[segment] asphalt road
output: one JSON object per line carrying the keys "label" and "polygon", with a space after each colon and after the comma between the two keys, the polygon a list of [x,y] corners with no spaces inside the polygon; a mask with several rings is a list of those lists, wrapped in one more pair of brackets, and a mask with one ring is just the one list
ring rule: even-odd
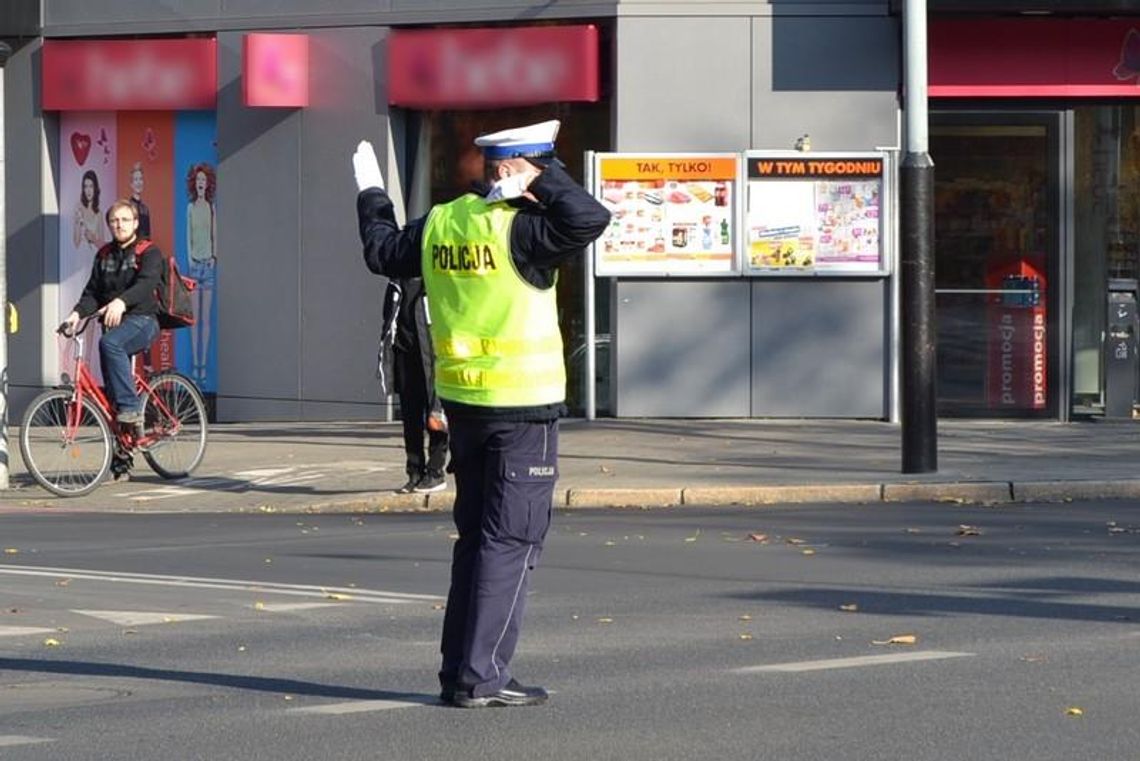
{"label": "asphalt road", "polygon": [[2,759],[429,759],[484,758],[603,759],[1090,759],[1140,759],[1140,696],[1140,505],[1120,501],[987,508],[937,504],[799,506],[792,508],[560,512],[532,588],[523,639],[513,665],[519,678],[551,689],[551,703],[535,708],[460,710],[436,704],[437,641],[447,577],[451,527],[443,514],[365,516],[4,514],[0,518],[0,751]]}

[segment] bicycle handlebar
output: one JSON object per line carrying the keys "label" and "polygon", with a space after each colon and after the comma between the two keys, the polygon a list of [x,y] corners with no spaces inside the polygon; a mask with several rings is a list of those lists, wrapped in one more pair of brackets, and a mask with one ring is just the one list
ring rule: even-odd
{"label": "bicycle handlebar", "polygon": [[58,326],[55,332],[67,338],[74,338],[83,333],[88,327],[93,318],[99,313],[96,313],[80,319],[74,330],[71,330],[69,324],[66,320]]}

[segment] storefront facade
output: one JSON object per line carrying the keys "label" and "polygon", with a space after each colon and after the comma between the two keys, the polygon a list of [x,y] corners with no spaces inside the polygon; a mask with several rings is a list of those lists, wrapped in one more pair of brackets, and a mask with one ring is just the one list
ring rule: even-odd
{"label": "storefront facade", "polygon": [[[586,152],[745,152],[750,150],[897,151],[900,146],[900,32],[898,11],[886,3],[592,2],[500,3],[497,11],[472,10],[469,3],[397,3],[379,12],[374,3],[346,2],[332,12],[304,2],[198,4],[196,12],[116,0],[84,5],[43,0],[0,11],[0,32],[16,49],[6,68],[8,292],[21,314],[21,331],[10,337],[12,415],[66,368],[50,329],[69,306],[68,267],[81,259],[84,176],[96,159],[103,200],[130,193],[141,174],[156,240],[210,278],[207,333],[177,335],[154,357],[198,376],[221,420],[382,419],[394,410],[373,379],[382,282],[367,273],[360,258],[349,155],[361,137],[375,142],[399,210],[411,218],[462,190],[479,166],[469,141],[480,132],[548,118],[564,120],[558,148],[573,175],[587,181]],[[1133,105],[1127,99],[932,93],[932,153],[937,166],[940,402],[944,414],[1059,417],[1105,410],[1105,298],[1130,280],[1128,194],[1119,185],[1131,181]],[[882,271],[855,277],[603,277],[586,287],[584,262],[560,272],[559,297],[575,414],[584,413],[588,318],[596,320],[597,412],[622,417],[897,417],[898,290],[893,254]],[[169,40],[214,49],[210,102],[83,104],[45,77],[43,65],[66,44],[146,46]],[[257,65],[250,37],[299,37],[304,56],[279,52]],[[284,89],[303,81],[305,93],[259,96],[249,85],[265,73]],[[938,3],[932,4],[932,45],[958,46],[953,35],[937,38]],[[191,237],[191,229],[210,229],[209,247]],[[201,66],[188,81],[203,84]]]}

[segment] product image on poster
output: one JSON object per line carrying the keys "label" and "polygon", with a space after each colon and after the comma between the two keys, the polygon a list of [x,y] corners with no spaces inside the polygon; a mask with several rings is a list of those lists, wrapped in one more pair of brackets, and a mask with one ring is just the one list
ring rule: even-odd
{"label": "product image on poster", "polygon": [[595,168],[595,194],[612,214],[610,226],[595,245],[596,268],[598,275],[668,275],[694,273],[732,273],[736,271],[735,240],[738,163],[736,156],[687,156],[665,155],[651,156],[607,155],[597,157]]}
{"label": "product image on poster", "polygon": [[886,272],[887,260],[882,236],[886,179],[885,160],[880,154],[806,157],[800,153],[788,155],[761,154],[757,152],[747,154],[747,199],[744,217],[747,239],[745,270],[754,274],[797,274],[820,275],[877,274]]}

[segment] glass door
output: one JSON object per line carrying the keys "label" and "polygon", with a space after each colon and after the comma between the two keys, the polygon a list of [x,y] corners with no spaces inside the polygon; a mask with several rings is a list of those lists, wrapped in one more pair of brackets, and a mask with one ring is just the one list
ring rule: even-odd
{"label": "glass door", "polygon": [[1053,112],[943,112],[931,114],[930,152],[935,164],[935,259],[939,414],[951,416],[988,417],[1058,417],[1059,338],[1060,206],[1059,202],[1060,114]]}

